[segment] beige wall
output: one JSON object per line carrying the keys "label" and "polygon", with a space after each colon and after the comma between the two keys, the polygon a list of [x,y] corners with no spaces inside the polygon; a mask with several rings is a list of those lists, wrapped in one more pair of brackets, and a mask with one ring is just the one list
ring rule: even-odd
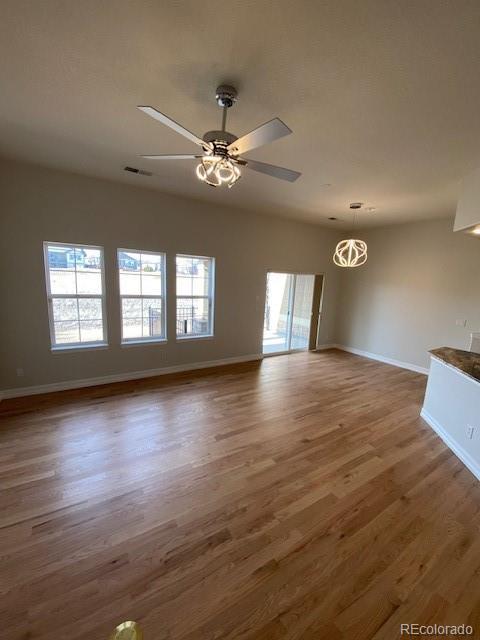
{"label": "beige wall", "polygon": [[[154,191],[13,162],[0,163],[0,290],[1,356],[0,389],[5,389],[117,374],[261,353],[261,345],[266,273],[268,269],[312,273],[325,273],[325,293],[319,343],[333,343],[339,273],[332,263],[331,257],[338,235],[335,231],[227,208],[235,193],[226,191],[222,196],[223,207],[170,196]],[[44,240],[101,245],[105,248],[109,349],[52,353],[50,348],[42,247]],[[121,347],[115,257],[116,247],[167,251],[169,344]],[[209,340],[175,341],[174,257],[176,252],[216,257],[215,337]],[[24,377],[17,377],[16,368],[24,368]]]}
{"label": "beige wall", "polygon": [[[337,231],[162,194],[158,192],[14,162],[0,162],[0,308],[1,338],[0,389],[10,389],[259,354],[261,347],[266,271],[271,270],[325,274],[325,290],[319,344],[338,344],[423,367],[428,366],[428,348],[445,345],[467,348],[470,331],[480,330],[480,238],[452,232],[452,219],[398,225],[362,232],[369,245],[369,260],[363,268],[343,271],[333,265],[331,256],[339,235]],[[101,245],[105,247],[109,349],[52,353],[50,348],[42,247],[43,240]],[[166,251],[169,292],[167,301],[169,340],[167,344],[121,347],[115,259],[116,247]],[[217,261],[216,282],[215,336],[212,340],[175,341],[174,258],[176,252],[215,256]],[[467,320],[467,327],[456,326],[456,320]],[[17,368],[24,369],[24,377],[17,377]],[[223,196],[227,204],[230,193]]]}
{"label": "beige wall", "polygon": [[[377,229],[356,234],[368,243],[368,261],[364,267],[342,271],[337,343],[426,368],[429,362],[427,351],[432,348],[445,345],[464,349],[468,348],[470,332],[480,328],[480,239],[461,233],[453,233],[453,219],[411,223]],[[467,320],[467,327],[456,326],[456,320]]]}

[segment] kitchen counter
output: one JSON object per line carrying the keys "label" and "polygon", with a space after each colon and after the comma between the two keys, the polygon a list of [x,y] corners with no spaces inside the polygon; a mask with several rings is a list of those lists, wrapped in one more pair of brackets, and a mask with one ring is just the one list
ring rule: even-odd
{"label": "kitchen counter", "polygon": [[468,468],[480,481],[480,354],[447,347],[430,350],[431,361],[425,397],[421,415]]}
{"label": "kitchen counter", "polygon": [[429,354],[474,379],[480,382],[480,354],[468,351],[447,347],[442,347],[431,350]]}

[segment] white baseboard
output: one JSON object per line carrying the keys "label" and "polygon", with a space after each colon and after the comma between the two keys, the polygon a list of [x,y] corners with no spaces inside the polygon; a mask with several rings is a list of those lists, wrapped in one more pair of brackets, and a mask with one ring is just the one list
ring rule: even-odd
{"label": "white baseboard", "polygon": [[318,351],[337,348],[339,347],[336,344],[332,343],[330,344],[325,344],[317,345],[315,350]]}
{"label": "white baseboard", "polygon": [[422,408],[420,415],[437,434],[447,446],[465,465],[475,476],[476,478],[480,480],[480,467],[477,463],[464,448],[459,445],[443,428],[436,419],[431,416],[426,410]]}
{"label": "white baseboard", "polygon": [[398,367],[414,371],[421,374],[428,375],[430,369],[413,364],[401,361],[355,348],[338,344],[330,346],[347,352],[364,357],[375,360]]}
{"label": "white baseboard", "polygon": [[248,355],[201,362],[153,369],[116,374],[98,377],[60,382],[27,387],[8,389],[0,391],[0,400],[10,398],[20,397],[87,387],[146,378],[173,373],[190,371],[207,368],[258,360],[263,358],[262,354]]}

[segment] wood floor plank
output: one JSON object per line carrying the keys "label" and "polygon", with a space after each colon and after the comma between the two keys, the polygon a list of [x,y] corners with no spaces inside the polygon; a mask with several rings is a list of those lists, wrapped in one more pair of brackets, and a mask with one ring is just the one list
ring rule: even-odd
{"label": "wood floor plank", "polygon": [[426,383],[425,376],[334,350],[269,358],[263,361],[2,402],[0,408],[0,612],[5,639],[105,640],[116,623],[136,619],[144,628],[146,640],[384,640],[399,637],[401,623],[475,624],[474,638],[480,638],[480,484],[419,416]]}

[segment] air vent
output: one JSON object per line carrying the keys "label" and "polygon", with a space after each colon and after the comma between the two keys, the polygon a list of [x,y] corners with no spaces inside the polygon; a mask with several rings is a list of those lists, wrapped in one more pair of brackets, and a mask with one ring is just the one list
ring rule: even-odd
{"label": "air vent", "polygon": [[123,168],[126,171],[140,175],[151,177],[153,174],[150,172],[145,170],[132,167],[128,166],[127,166]]}

